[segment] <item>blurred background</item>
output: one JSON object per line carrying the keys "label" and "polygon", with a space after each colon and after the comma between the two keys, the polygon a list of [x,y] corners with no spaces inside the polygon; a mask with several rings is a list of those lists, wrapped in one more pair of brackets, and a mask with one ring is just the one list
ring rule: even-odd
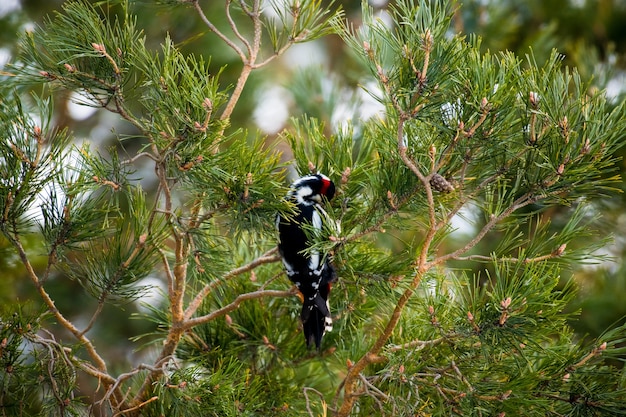
{"label": "blurred background", "polygon": [[[482,50],[493,52],[510,50],[523,57],[532,51],[537,62],[542,63],[554,48],[562,54],[566,66],[576,68],[590,88],[605,90],[610,102],[616,103],[626,97],[626,0],[466,0],[459,4],[452,23],[453,32],[482,37]],[[339,130],[346,121],[373,117],[383,109],[363,91],[357,63],[335,35],[314,42],[295,46],[271,65],[253,73],[231,121],[231,126],[243,127],[253,134],[260,131],[283,152],[283,158],[289,161],[289,150],[279,142],[278,133],[289,126],[289,118],[305,114],[325,121],[330,133]],[[580,290],[571,310],[580,310],[582,320],[572,323],[580,337],[596,337],[609,327],[622,323],[626,314],[626,195],[622,193],[597,202],[597,211],[603,216],[597,226],[604,237],[612,233],[613,239],[601,249],[610,260],[563,273],[563,282],[574,276]],[[148,46],[156,50],[168,34],[184,52],[210,57],[212,71],[223,69],[222,86],[235,82],[240,70],[240,62],[235,54],[210,33],[191,8],[184,5],[173,6],[147,0],[132,5],[138,17],[138,24],[145,32]],[[54,98],[56,127],[70,129],[78,142],[91,141],[93,147],[107,148],[115,143],[117,134],[133,134],[131,127],[109,113],[75,103],[77,96],[67,92],[56,92]],[[6,63],[16,61],[17,33],[31,30],[64,5],[62,0],[0,0],[0,72],[7,76]],[[0,239],[0,305],[8,306],[16,301],[36,300],[30,281],[23,279],[22,265],[5,240]],[[104,307],[108,318],[100,321],[100,327],[92,330],[100,340],[127,340],[132,336],[151,331],[149,322],[127,319],[142,308],[138,302],[121,308]],[[93,311],[92,299],[75,297],[79,284],[63,280],[63,286],[50,282],[49,292],[70,319],[81,323],[81,311]],[[207,16],[219,27],[224,26],[223,1],[201,1]],[[358,24],[361,8],[360,1],[337,1],[328,7],[343,7],[348,19]],[[129,340],[127,345],[117,343],[108,347],[107,356],[131,361],[134,354]],[[390,4],[384,0],[371,0],[370,4],[384,22]],[[563,224],[565,214],[555,210],[545,214],[556,225]],[[617,165],[624,178],[626,166],[622,148]],[[160,286],[160,280],[154,276],[149,284]],[[113,3],[108,6],[113,14],[118,6]]]}

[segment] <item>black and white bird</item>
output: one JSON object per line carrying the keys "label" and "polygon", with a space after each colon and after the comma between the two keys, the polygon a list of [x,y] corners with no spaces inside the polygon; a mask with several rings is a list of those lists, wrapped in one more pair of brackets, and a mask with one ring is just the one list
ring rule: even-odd
{"label": "black and white bird", "polygon": [[294,213],[278,215],[276,221],[279,238],[278,248],[289,279],[296,285],[303,298],[301,317],[307,348],[313,342],[319,351],[322,337],[326,331],[332,330],[332,321],[328,301],[331,285],[336,279],[336,274],[331,262],[330,255],[311,249],[313,234],[320,232],[324,224],[332,222],[322,207],[324,202],[332,199],[335,193],[335,184],[326,176],[319,173],[301,177],[293,183],[287,197],[295,206]]}

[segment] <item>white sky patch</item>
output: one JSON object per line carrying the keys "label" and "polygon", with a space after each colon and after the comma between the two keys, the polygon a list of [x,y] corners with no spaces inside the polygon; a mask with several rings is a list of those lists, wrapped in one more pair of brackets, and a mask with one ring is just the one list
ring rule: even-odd
{"label": "white sky patch", "polygon": [[283,88],[279,86],[271,86],[262,91],[258,99],[256,107],[253,114],[254,121],[261,130],[268,134],[274,134],[281,130],[285,124],[289,116],[289,108],[288,104],[290,100],[288,92]]}
{"label": "white sky patch", "polygon": [[331,126],[335,132],[341,131],[348,123],[352,121],[355,116],[356,112],[354,97],[353,93],[350,89],[341,88],[335,77],[331,75],[320,80],[321,94],[324,100],[332,104],[333,111],[331,117]]}
{"label": "white sky patch", "polygon": [[394,25],[394,20],[388,11],[383,9],[376,13],[376,18],[380,20],[382,22],[384,26],[388,28],[392,28]]}
{"label": "white sky patch", "polygon": [[281,26],[281,21],[280,16],[278,12],[279,11],[284,15],[288,15],[288,8],[290,2],[287,0],[271,0],[263,4],[262,13],[268,20],[273,20],[276,25],[280,28]]}
{"label": "white sky patch", "polygon": [[[53,205],[61,212],[65,199],[65,192],[55,181],[51,181],[44,185],[43,189],[37,194],[33,203],[25,215],[41,225],[44,219],[42,211],[51,209]],[[64,167],[76,167],[80,158],[75,150],[67,153],[66,157],[63,160]],[[68,169],[64,171],[67,174],[65,180],[70,182],[76,173],[73,169]],[[52,174],[50,170],[54,167],[50,167],[41,175],[48,177]],[[39,117],[34,114],[29,115],[36,121]],[[36,122],[37,126],[42,124]],[[83,195],[78,198],[85,198]]]}
{"label": "white sky patch", "polygon": [[370,6],[374,7],[375,8],[382,8],[388,5],[388,0],[369,0],[368,2]]}
{"label": "white sky patch", "polygon": [[608,81],[606,88],[606,93],[608,101],[614,101],[622,94],[626,92],[626,72],[622,71]]}
{"label": "white sky patch", "polygon": [[72,92],[70,96],[70,100],[68,104],[68,112],[70,116],[73,119],[77,121],[82,121],[87,119],[97,112],[97,108],[85,104],[88,103],[88,99],[83,95],[76,92]]}
{"label": "white sky patch", "polygon": [[156,307],[164,302],[165,296],[166,286],[162,280],[155,277],[150,277],[150,276],[137,281],[137,287],[146,287],[145,291],[141,297],[137,301],[138,309],[142,312],[146,313],[149,312],[148,306]]}
{"label": "white sky patch", "polygon": [[6,48],[0,48],[0,68],[2,68],[8,63],[11,58],[11,54],[9,50]]}
{"label": "white sky patch", "polygon": [[570,4],[574,7],[578,8],[582,8],[585,6],[586,0],[570,0]]}
{"label": "white sky patch", "polygon": [[385,112],[385,106],[380,101],[375,98],[375,96],[382,96],[382,91],[380,87],[377,83],[370,81],[364,85],[364,89],[359,89],[357,94],[361,103],[359,110],[361,120],[367,120],[375,116],[384,116]]}
{"label": "white sky patch", "polygon": [[328,61],[328,56],[321,45],[317,42],[307,42],[309,43],[296,44],[290,47],[284,54],[282,59],[289,68],[294,69],[301,68],[313,65],[327,67]]}
{"label": "white sky patch", "polygon": [[354,108],[351,102],[347,100],[342,100],[337,103],[334,109],[331,119],[331,124],[335,132],[342,131],[353,119],[354,113]]}
{"label": "white sky patch", "polygon": [[0,3],[0,18],[2,18],[11,13],[21,9],[21,4],[19,0],[1,0]]}
{"label": "white sky patch", "polygon": [[27,22],[22,25],[23,32],[24,31],[30,33],[34,31],[36,27],[36,25],[32,22]]}
{"label": "white sky patch", "polygon": [[454,230],[454,233],[460,234],[467,235],[471,234],[475,232],[475,225],[479,214],[476,208],[472,206],[464,206],[451,220],[451,225]]}
{"label": "white sky patch", "polygon": [[111,112],[105,111],[101,111],[98,116],[98,122],[94,126],[84,140],[94,144],[99,144],[109,139],[113,135],[114,137],[117,127],[122,125],[122,123],[117,115]]}
{"label": "white sky patch", "polygon": [[442,118],[445,124],[450,128],[456,128],[459,124],[462,119],[463,113],[463,108],[459,97],[455,103],[448,102],[441,105],[441,110]]}

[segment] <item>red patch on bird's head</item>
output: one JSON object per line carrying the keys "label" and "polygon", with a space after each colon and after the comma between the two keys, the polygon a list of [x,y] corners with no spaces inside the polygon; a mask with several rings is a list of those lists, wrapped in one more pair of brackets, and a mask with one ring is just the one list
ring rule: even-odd
{"label": "red patch on bird's head", "polygon": [[321,186],[320,193],[328,198],[328,200],[332,199],[335,193],[335,187],[333,182],[328,178],[324,176],[322,176],[321,180],[322,184]]}
{"label": "red patch on bird's head", "polygon": [[326,195],[327,192],[330,186],[331,181],[327,179],[323,178],[325,179],[322,179],[322,183],[321,194]]}

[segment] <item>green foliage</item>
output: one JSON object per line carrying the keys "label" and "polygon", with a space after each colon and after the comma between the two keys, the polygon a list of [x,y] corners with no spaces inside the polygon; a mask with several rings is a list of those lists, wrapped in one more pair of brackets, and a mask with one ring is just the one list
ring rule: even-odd
{"label": "green foliage", "polygon": [[136,30],[136,19],[129,16],[124,2],[124,14],[118,16],[111,10],[107,11],[101,6],[94,6],[87,1],[64,2],[63,12],[56,12],[53,18],[47,18],[44,29],[40,27],[23,35],[20,46],[24,61],[31,65],[23,67],[25,80],[40,83],[42,77],[60,84],[66,88],[78,90],[97,103],[106,103],[116,94],[120,88],[132,82],[132,57],[143,44],[142,34]]}
{"label": "green foliage", "polygon": [[282,2],[275,0],[269,2],[275,14],[277,22],[270,19],[265,20],[264,24],[267,28],[273,50],[278,51],[286,47],[292,42],[299,43],[310,41],[333,33],[330,24],[340,17],[335,10],[334,2],[324,3],[319,0],[310,0],[287,2]]}
{"label": "green foliage", "polygon": [[[151,407],[145,411],[153,415],[169,414],[182,415],[235,416],[252,416],[264,414],[279,415],[290,415],[285,411],[289,408],[280,403],[280,399],[284,397],[285,392],[280,392],[280,385],[249,369],[244,369],[242,362],[233,361],[211,364],[215,372],[207,372],[206,366],[189,367],[173,373],[166,384],[158,386],[155,393],[162,399],[157,406]],[[278,399],[278,404],[272,404],[273,399]],[[260,402],[258,398],[266,398]]]}
{"label": "green foliage", "polygon": [[80,400],[74,396],[77,385],[77,377],[71,357],[62,345],[56,342],[53,335],[44,329],[49,325],[47,313],[33,309],[32,305],[16,303],[9,308],[3,305],[0,317],[0,408],[5,415],[58,415],[79,416],[86,411]]}
{"label": "green foliage", "polygon": [[218,153],[202,152],[202,161],[185,173],[184,185],[187,190],[201,200],[203,206],[209,210],[207,217],[221,212],[227,215],[219,222],[229,227],[231,232],[236,234],[242,231],[251,232],[262,230],[266,233],[271,229],[273,231],[273,217],[280,206],[285,191],[283,186],[279,157],[273,149],[266,147],[261,136],[249,141],[242,138],[242,132],[238,132],[237,137],[228,142],[227,148]]}
{"label": "green foliage", "polygon": [[225,96],[219,92],[218,77],[211,75],[209,64],[201,58],[197,59],[193,56],[183,56],[168,37],[162,46],[162,53],[158,54],[147,50],[142,45],[133,51],[133,65],[144,81],[142,86],[138,90],[141,94],[139,100],[143,107],[145,117],[142,121],[142,125],[156,141],[157,146],[162,150],[175,149],[178,158],[173,162],[172,172],[176,172],[177,168],[193,161],[200,152],[210,152],[218,137],[216,133],[224,124],[213,117],[213,111],[223,105]]}
{"label": "green foliage", "polygon": [[33,97],[41,113],[40,119],[43,125],[36,123],[29,111],[23,107],[17,96],[7,89],[0,91],[0,129],[4,132],[6,139],[0,143],[0,172],[2,184],[0,191],[0,202],[3,212],[0,224],[3,234],[10,239],[19,234],[28,230],[32,225],[32,214],[30,210],[35,203],[37,195],[46,187],[52,177],[58,174],[58,168],[55,164],[63,155],[64,148],[67,143],[67,135],[63,132],[46,132],[49,120],[48,103],[35,97]]}
{"label": "green foliage", "polygon": [[[397,415],[623,415],[626,387],[614,360],[624,357],[622,326],[591,342],[577,340],[568,323],[577,316],[566,312],[576,289],[561,273],[602,257],[591,253],[606,242],[594,236],[594,201],[616,191],[615,158],[625,126],[623,102],[612,109],[603,94],[589,91],[576,71],[564,67],[556,51],[541,64],[531,55],[524,60],[512,53],[483,53],[480,39],[449,34],[453,11],[445,1],[403,1],[388,9],[393,23],[383,22],[364,3],[362,27],[343,26],[319,1],[272,3],[276,18],[267,17],[258,1],[226,2],[225,19],[235,42],[213,25],[196,2],[167,2],[171,7],[191,4],[200,21],[242,60],[241,75],[233,88],[223,86],[224,68],[213,71],[210,56],[185,54],[169,36],[157,51],[150,50],[128,5],[72,1],[36,30],[23,36],[15,77],[0,98],[0,209],[2,234],[25,268],[26,277],[52,319],[21,311],[3,313],[0,324],[1,406],[26,414],[79,415],[91,405],[114,415],[361,415],[374,413]],[[359,58],[364,70],[356,76],[385,109],[379,116],[335,126],[329,121],[302,114],[278,138],[290,145],[297,174],[319,171],[331,176],[337,187],[336,197],[326,207],[332,220],[311,248],[331,253],[339,276],[331,298],[336,330],[326,335],[320,352],[306,352],[299,324],[300,302],[284,277],[275,247],[274,214],[294,209],[284,199],[288,168],[265,138],[231,124],[230,116],[250,72],[271,62],[291,45],[329,34],[332,27]],[[131,131],[118,135],[115,147],[105,151],[71,143],[71,135],[49,128],[49,102],[34,96],[34,107],[45,114],[35,118],[20,94],[22,85],[40,84],[81,93],[90,105],[116,114]],[[106,323],[105,308],[118,310],[149,293],[145,277],[162,282],[163,302],[147,302],[135,319],[151,323],[139,360],[149,364],[109,366],[99,347],[118,343],[91,333],[97,323]],[[92,303],[75,319],[51,297],[50,284],[78,282]],[[323,82],[321,74],[303,74],[291,87],[300,102]],[[329,118],[344,99],[336,88],[316,109]],[[550,209],[560,209],[570,217],[557,225],[548,218]],[[78,385],[78,374],[98,382],[94,392]],[[266,35],[274,53],[257,62]],[[466,232],[455,230],[455,220],[464,216],[470,221]],[[50,320],[65,330],[57,343]],[[355,112],[356,94],[346,106]]]}

